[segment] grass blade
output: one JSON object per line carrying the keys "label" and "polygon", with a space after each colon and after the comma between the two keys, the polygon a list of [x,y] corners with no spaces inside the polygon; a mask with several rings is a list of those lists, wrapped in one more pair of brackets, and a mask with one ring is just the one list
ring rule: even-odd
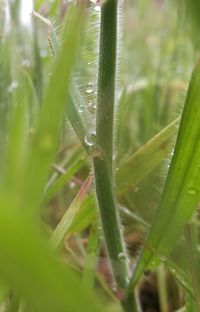
{"label": "grass blade", "polygon": [[[88,151],[88,147],[85,142],[86,128],[82,117],[78,110],[78,106],[84,106],[85,102],[84,104],[83,98],[80,94],[79,90],[74,82],[72,82],[70,87],[69,94],[67,102],[66,110],[67,116],[73,128],[84,148]],[[59,54],[60,45],[56,30],[53,23],[48,19],[44,17],[37,12],[33,11],[33,16],[36,18],[43,24],[47,27],[48,31],[48,41],[52,54],[55,58],[57,58]],[[54,5],[57,6],[57,4]]]}
{"label": "grass blade", "polygon": [[69,234],[71,226],[72,226],[75,218],[81,206],[81,204],[91,184],[91,177],[88,177],[88,178],[84,183],[80,190],[73,201],[71,205],[67,210],[65,214],[58,225],[57,226],[51,238],[51,243],[55,249],[57,249],[63,241],[66,235]]}
{"label": "grass blade", "polygon": [[120,195],[140,182],[145,176],[159,165],[163,159],[167,157],[171,148],[171,141],[176,131],[180,118],[178,118],[162,130],[131,156],[131,157],[122,164],[116,172],[116,178],[118,189]]}
{"label": "grass blade", "polygon": [[87,254],[85,260],[83,275],[83,281],[86,287],[88,287],[90,289],[94,288],[93,287],[95,276],[95,271],[98,261],[98,254],[100,250],[100,245],[99,228],[97,222],[95,222],[95,223],[91,225],[90,234],[88,239]]}
{"label": "grass blade", "polygon": [[84,160],[78,160],[72,164],[63,175],[60,176],[47,190],[45,194],[42,202],[45,203],[46,203],[52,199],[69,181],[77,172],[83,165],[84,164]]}
{"label": "grass blade", "polygon": [[146,242],[145,244],[149,248],[144,248],[139,259],[136,269],[132,277],[129,290],[134,286],[140,277],[144,270],[154,262],[155,258],[151,251],[151,249],[157,250],[166,256],[174,246],[176,242],[183,230],[183,227],[189,219],[190,219],[200,200],[200,147],[199,143],[200,129],[200,108],[199,104],[200,98],[200,91],[199,87],[200,83],[200,63],[198,62],[193,72],[183,112],[176,145],[164,190],[160,205]]}
{"label": "grass blade", "polygon": [[33,211],[39,205],[51,164],[55,156],[58,143],[59,133],[63,115],[65,110],[66,101],[69,93],[69,86],[72,68],[74,61],[80,37],[80,32],[83,25],[83,11],[71,9],[68,13],[68,17],[65,26],[63,36],[64,40],[63,45],[57,60],[54,72],[50,80],[44,101],[42,105],[40,117],[36,129],[32,148],[30,151],[29,159],[27,165],[27,176],[25,190],[27,201],[32,204],[28,208]]}
{"label": "grass blade", "polygon": [[[60,311],[77,311],[81,310],[86,312],[91,311],[103,311],[98,304],[98,299],[90,295],[70,269],[62,266],[55,258],[49,249],[46,242],[41,237],[40,232],[35,225],[34,222],[30,222],[23,213],[19,219],[18,213],[12,211],[15,203],[11,197],[4,197],[1,193],[0,200],[0,204],[2,208],[0,214],[0,225],[1,229],[0,244],[0,255],[1,259],[0,268],[1,273],[11,284],[27,301],[33,307],[38,311],[47,311],[51,312]],[[77,296],[77,292],[79,300],[74,300]]]}

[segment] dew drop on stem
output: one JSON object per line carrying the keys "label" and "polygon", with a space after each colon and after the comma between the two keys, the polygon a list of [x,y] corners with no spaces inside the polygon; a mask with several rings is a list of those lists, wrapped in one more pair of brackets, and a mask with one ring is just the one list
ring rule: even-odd
{"label": "dew drop on stem", "polygon": [[126,258],[126,256],[124,252],[120,252],[122,253],[119,253],[118,258],[120,260],[125,260]]}
{"label": "dew drop on stem", "polygon": [[83,105],[79,105],[81,106],[78,108],[78,111],[80,114],[83,113],[84,109]]}
{"label": "dew drop on stem", "polygon": [[86,93],[88,94],[92,94],[94,90],[93,89],[93,83],[91,82],[90,81],[87,85]]}
{"label": "dew drop on stem", "polygon": [[94,113],[96,110],[96,106],[94,102],[90,100],[89,102],[88,100],[88,109],[90,113]]}
{"label": "dew drop on stem", "polygon": [[96,13],[97,12],[100,12],[101,8],[100,5],[96,5],[94,9]]}
{"label": "dew drop on stem", "polygon": [[73,181],[71,181],[69,185],[71,189],[74,189],[76,187],[76,183]]}
{"label": "dew drop on stem", "polygon": [[98,5],[100,2],[100,0],[90,0],[91,3]]}
{"label": "dew drop on stem", "polygon": [[96,133],[94,132],[92,132],[88,134],[85,136],[85,143],[88,145],[86,146],[93,147],[96,143]]}
{"label": "dew drop on stem", "polygon": [[19,87],[18,82],[16,81],[12,81],[8,88],[8,92],[11,93],[16,89]]}
{"label": "dew drop on stem", "polygon": [[23,61],[22,59],[22,66],[25,70],[26,69],[30,68],[31,64],[29,60],[28,59],[24,59]]}

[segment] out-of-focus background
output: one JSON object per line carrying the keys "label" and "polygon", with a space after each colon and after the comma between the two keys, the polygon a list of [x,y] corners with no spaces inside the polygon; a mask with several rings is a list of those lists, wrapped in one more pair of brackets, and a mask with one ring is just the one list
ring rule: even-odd
{"label": "out-of-focus background", "polygon": [[[116,109],[116,139],[115,164],[116,174],[138,149],[176,118],[182,109],[192,69],[198,57],[199,45],[199,37],[194,28],[183,0],[126,0],[120,2],[119,17],[118,62],[116,99],[118,103]],[[43,97],[43,93],[51,75],[57,47],[61,42],[60,35],[63,24],[63,17],[70,1],[64,0],[56,1],[40,0],[0,0],[0,35],[4,34],[3,45],[0,38],[0,152],[5,143],[5,132],[9,118],[9,109],[16,100],[15,92],[21,83],[27,83],[26,101],[30,104],[30,125],[33,123],[38,104]],[[173,150],[175,135],[167,147],[169,151],[153,170],[144,173],[137,184],[126,186],[126,179],[132,181],[131,165],[127,170],[117,184],[118,198],[123,213],[124,233],[133,263],[141,247],[142,241],[153,219],[158,204]],[[63,120],[63,131],[57,156],[46,189],[53,185],[56,179],[74,165],[74,172],[66,185],[53,192],[44,205],[42,216],[48,235],[53,231],[74,198],[90,171],[90,163],[68,120]],[[92,131],[95,123],[97,66],[98,46],[99,6],[94,1],[87,1],[89,15],[86,29],[83,30],[83,40],[81,44],[81,52],[73,75],[73,80],[84,101],[77,104],[86,125]],[[166,267],[157,273],[147,272],[139,287],[139,292],[144,312],[177,311],[184,303],[184,290]],[[63,249],[63,258],[81,271],[87,243],[88,228],[97,214],[93,213],[84,223],[75,227],[72,238]],[[111,284],[107,262],[100,261],[98,271],[102,279],[99,283],[104,290]],[[186,264],[184,248],[180,243],[170,258],[185,271]],[[165,285],[168,298],[168,310],[163,310],[160,306],[159,277],[165,275]],[[90,210],[95,204],[88,195],[83,205]],[[29,131],[30,141],[35,130],[30,127]],[[113,311],[118,311],[119,307],[113,303]],[[112,297],[105,291],[107,299]],[[103,248],[100,256],[105,256]]]}

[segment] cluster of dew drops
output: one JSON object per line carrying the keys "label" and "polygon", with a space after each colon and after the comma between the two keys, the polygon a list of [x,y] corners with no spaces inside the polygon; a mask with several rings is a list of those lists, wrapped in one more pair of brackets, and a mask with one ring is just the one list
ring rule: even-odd
{"label": "cluster of dew drops", "polygon": [[[94,83],[90,81],[90,82],[87,83],[85,91],[87,99],[87,109],[90,114],[91,114],[92,122],[95,120],[96,108],[96,99],[97,93],[95,89]],[[92,150],[94,146],[95,148],[96,142],[96,132],[94,129],[93,125],[92,127],[93,129],[88,131],[88,132],[85,136],[84,141],[85,139],[85,144]],[[94,7],[94,11],[96,12],[100,12],[101,8],[100,3],[101,5],[100,0],[90,0],[91,6]],[[83,107],[79,107],[79,112],[82,113],[83,113]],[[93,64],[89,62],[87,64],[89,67]]]}
{"label": "cluster of dew drops", "polygon": [[100,9],[101,1],[99,0],[90,0],[91,3],[95,5],[94,10],[98,12],[100,11]]}
{"label": "cluster of dew drops", "polygon": [[[90,81],[87,85],[86,89],[87,101],[87,108],[89,112],[92,116],[92,119],[95,119],[94,114],[95,116],[96,108],[96,104],[95,99],[96,93],[94,90],[94,84],[91,82]],[[88,132],[85,137],[85,142],[88,147],[92,148],[96,143],[96,133],[94,129]]]}

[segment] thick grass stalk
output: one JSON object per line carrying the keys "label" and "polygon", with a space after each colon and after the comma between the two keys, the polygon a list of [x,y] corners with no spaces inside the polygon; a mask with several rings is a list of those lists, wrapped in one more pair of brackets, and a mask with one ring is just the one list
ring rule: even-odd
{"label": "thick grass stalk", "polygon": [[[103,230],[106,244],[117,288],[121,290],[126,290],[129,277],[128,266],[128,261],[124,244],[121,231],[121,227],[114,195],[113,174],[113,135],[115,92],[116,60],[117,56],[117,11],[118,5],[117,0],[107,0],[102,4],[101,11],[100,34],[99,59],[98,80],[97,108],[96,117],[96,148],[93,157],[96,191],[97,198],[101,216]],[[126,311],[130,310],[133,311],[132,302],[128,303],[127,302],[123,304]]]}

